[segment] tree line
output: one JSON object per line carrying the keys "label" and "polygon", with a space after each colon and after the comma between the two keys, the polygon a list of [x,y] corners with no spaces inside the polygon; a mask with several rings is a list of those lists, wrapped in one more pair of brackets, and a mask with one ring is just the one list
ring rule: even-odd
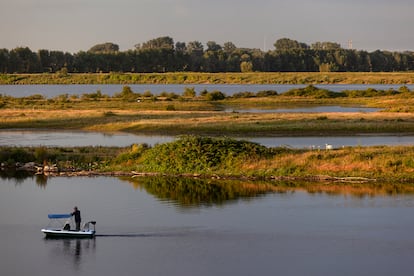
{"label": "tree line", "polygon": [[134,49],[120,51],[118,45],[113,43],[96,44],[87,51],[81,51],[73,54],[68,52],[48,50],[44,49],[34,52],[29,47],[19,47],[11,50],[5,49],[0,49],[0,73],[54,73],[58,72],[71,73],[122,72],[150,73],[155,72],[251,72],[255,71],[260,72],[385,72],[414,70],[414,52],[410,51],[402,52],[380,51],[369,52],[362,50],[344,49],[336,42],[317,42],[310,45],[287,38],[278,39],[274,44],[274,49],[265,52],[259,49],[240,48],[230,41],[221,45],[213,41],[207,42],[205,46],[200,41],[182,42],[176,42],[169,36],[152,39],[141,44],[137,44]]}

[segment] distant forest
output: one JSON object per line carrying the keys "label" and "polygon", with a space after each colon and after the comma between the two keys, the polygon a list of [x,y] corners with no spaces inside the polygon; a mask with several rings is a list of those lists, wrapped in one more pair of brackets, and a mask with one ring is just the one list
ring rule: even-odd
{"label": "distant forest", "polygon": [[182,71],[193,72],[332,72],[378,72],[409,71],[414,70],[414,52],[410,51],[402,52],[378,51],[370,52],[361,50],[345,49],[335,42],[317,42],[310,45],[287,38],[278,39],[274,44],[274,49],[265,52],[259,49],[239,48],[230,41],[220,45],[213,41],[206,42],[206,47],[199,41],[175,43],[171,37],[166,36],[152,39],[144,43],[135,45],[135,49],[124,51],[119,51],[119,45],[112,43],[106,43],[95,45],[87,51],[83,51],[73,54],[67,52],[47,50],[32,51],[27,47],[21,47],[10,50],[6,49],[0,49],[0,73],[53,73],[57,72],[74,73],[123,72],[147,73],[154,72],[178,72]]}

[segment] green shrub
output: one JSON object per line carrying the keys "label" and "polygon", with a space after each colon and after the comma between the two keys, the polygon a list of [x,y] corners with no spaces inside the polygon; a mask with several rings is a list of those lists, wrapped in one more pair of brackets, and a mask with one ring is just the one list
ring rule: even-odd
{"label": "green shrub", "polygon": [[344,93],[340,92],[335,92],[324,89],[320,89],[312,85],[309,85],[304,88],[292,89],[282,94],[285,96],[307,97],[320,98],[331,98],[344,97],[345,95]]}
{"label": "green shrub", "polygon": [[258,91],[256,94],[257,97],[267,97],[276,96],[278,95],[277,91],[273,90],[264,90],[262,91]]}
{"label": "green shrub", "polygon": [[213,173],[220,169],[231,169],[232,171],[245,160],[263,157],[270,155],[270,150],[265,147],[258,144],[246,141],[241,141],[228,138],[218,138],[191,136],[184,136],[173,142],[157,145],[142,154],[142,166],[148,171],[172,173]]}
{"label": "green shrub", "polygon": [[175,111],[176,109],[174,105],[167,105],[166,110],[169,111]]}
{"label": "green shrub", "polygon": [[208,92],[206,95],[206,99],[210,101],[216,101],[225,99],[226,96],[220,91],[211,91],[213,92]]}
{"label": "green shrub", "polygon": [[22,148],[3,148],[0,152],[0,162],[5,162],[9,164],[12,163],[19,162],[24,163],[33,161],[35,159],[33,154],[29,151]]}

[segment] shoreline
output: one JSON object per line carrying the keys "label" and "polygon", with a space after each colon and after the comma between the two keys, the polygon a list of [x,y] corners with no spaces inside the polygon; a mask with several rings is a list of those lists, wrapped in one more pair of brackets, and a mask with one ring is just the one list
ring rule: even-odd
{"label": "shoreline", "polygon": [[[99,176],[108,177],[129,177],[133,178],[146,177],[174,177],[183,178],[204,179],[227,180],[252,181],[291,181],[314,182],[324,182],[345,183],[349,184],[356,183],[360,184],[377,182],[376,183],[388,182],[405,183],[414,183],[414,179],[410,181],[406,181],[387,179],[380,180],[372,178],[362,177],[357,176],[341,177],[325,175],[294,176],[263,176],[225,175],[212,174],[184,173],[176,174],[157,172],[139,172],[133,171],[129,172],[119,171],[110,171],[88,170],[81,170],[77,171],[64,171],[35,173],[32,175],[43,175],[47,177],[101,177]],[[27,170],[29,173],[33,171]]]}
{"label": "shoreline", "polygon": [[[178,177],[204,179],[261,181],[292,181],[346,183],[379,183],[390,182],[414,184],[414,165],[412,157],[414,146],[390,146],[352,147],[328,150],[297,150],[282,148],[268,148],[248,142],[242,142],[226,139],[189,137],[184,140],[161,144],[152,148],[141,145],[121,148],[105,147],[2,147],[0,152],[2,157],[1,170],[5,176],[19,175],[19,171],[28,176],[63,177],[92,177],[103,176],[136,178],[143,177]],[[211,149],[218,154],[220,150],[213,147],[221,147],[221,151],[231,148],[234,153],[227,153],[223,152],[210,161],[222,159],[221,163],[207,165],[205,158],[213,158],[204,151],[206,147]],[[195,151],[200,160],[194,168],[194,162],[187,162],[194,157]],[[170,167],[170,161],[179,164],[179,170]],[[176,156],[174,160],[165,156],[171,156],[172,152]],[[191,139],[196,140],[190,145]],[[182,146],[186,145],[184,152]],[[12,164],[9,160],[15,160]]]}

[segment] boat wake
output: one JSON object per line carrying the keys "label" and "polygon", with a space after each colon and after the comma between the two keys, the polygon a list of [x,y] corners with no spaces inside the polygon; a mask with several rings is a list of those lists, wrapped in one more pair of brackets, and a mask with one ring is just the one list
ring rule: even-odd
{"label": "boat wake", "polygon": [[124,237],[129,238],[148,237],[171,237],[182,236],[185,234],[181,233],[132,233],[128,234],[95,234],[95,237]]}

